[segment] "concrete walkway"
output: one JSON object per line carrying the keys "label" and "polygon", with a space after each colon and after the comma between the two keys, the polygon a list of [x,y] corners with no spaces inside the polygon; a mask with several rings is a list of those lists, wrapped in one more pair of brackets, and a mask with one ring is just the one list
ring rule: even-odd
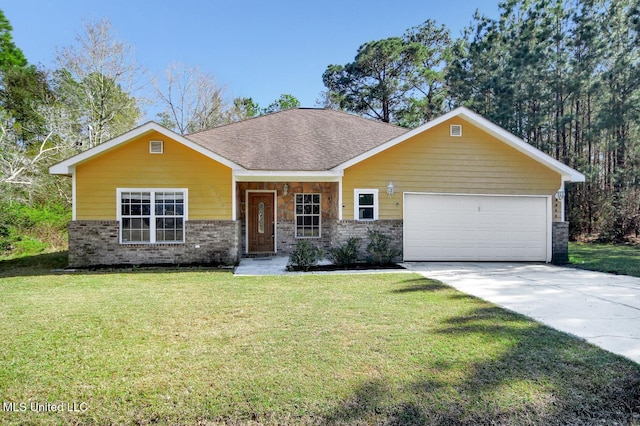
{"label": "concrete walkway", "polygon": [[[383,269],[361,270],[346,270],[326,271],[304,272],[291,272],[287,271],[288,257],[277,256],[272,257],[242,258],[239,264],[234,271],[234,276],[256,276],[306,274],[324,274],[328,275],[335,274],[360,274],[383,273],[404,273],[412,272],[405,269]],[[328,259],[324,259],[319,262],[320,265],[331,263]]]}
{"label": "concrete walkway", "polygon": [[241,258],[239,265],[235,268],[234,275],[241,276],[279,275],[286,274],[286,267],[288,263],[288,257],[280,256],[272,256],[270,257],[246,258]]}
{"label": "concrete walkway", "polygon": [[511,263],[432,263],[410,262],[404,265],[428,278],[436,279],[461,291],[522,314],[556,329],[582,338],[602,348],[640,363],[640,278],[607,274],[545,264]]}

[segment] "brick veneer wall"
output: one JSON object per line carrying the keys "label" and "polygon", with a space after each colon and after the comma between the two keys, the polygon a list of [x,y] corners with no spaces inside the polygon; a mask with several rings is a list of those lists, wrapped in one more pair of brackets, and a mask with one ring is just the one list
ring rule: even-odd
{"label": "brick veneer wall", "polygon": [[[300,239],[295,238],[295,223],[292,221],[278,222],[278,254],[284,254],[288,255],[292,253]],[[323,219],[321,223],[321,238],[305,238],[311,243],[316,246],[321,248],[325,251],[332,247],[332,243],[334,238],[335,228],[335,220],[327,220]]]}
{"label": "brick veneer wall", "polygon": [[569,262],[568,251],[569,229],[569,222],[552,222],[552,263],[557,264],[565,264]]}
{"label": "brick veneer wall", "polygon": [[[377,230],[390,237],[392,246],[402,252],[403,220],[380,220],[373,222],[328,220],[323,218],[321,232],[321,238],[309,238],[308,241],[326,251],[333,247],[337,247],[344,244],[352,237],[360,238],[359,260],[364,261],[368,255],[366,248],[369,243],[368,230]],[[293,221],[278,221],[277,226],[277,255],[290,255],[300,239],[295,238],[295,226]],[[242,254],[245,254],[244,224],[242,224]],[[399,256],[398,261],[402,260],[402,256]]]}
{"label": "brick veneer wall", "polygon": [[[294,221],[280,220],[277,223],[277,243],[276,247],[278,255],[290,255],[295,248],[297,243],[300,239],[295,238],[295,225]],[[335,220],[322,220],[321,225],[321,238],[306,238],[309,242],[325,250],[335,246],[334,240],[335,230]],[[241,256],[246,254],[246,225],[243,221],[241,224]]]}
{"label": "brick veneer wall", "polygon": [[[360,238],[360,245],[358,255],[359,260],[364,260],[368,257],[367,246],[369,244],[368,231],[373,230],[383,233],[391,238],[391,246],[397,249],[401,254],[403,247],[403,220],[380,220],[372,222],[348,220],[336,221],[335,230],[335,237],[333,240],[333,246],[336,247],[345,244],[350,237]],[[402,254],[399,255],[397,261],[402,261]]]}
{"label": "brick veneer wall", "polygon": [[[69,223],[69,266],[74,267],[126,264],[134,265],[139,264],[236,263],[244,249],[244,238],[240,235],[242,221],[206,221],[186,221],[186,242],[182,244],[119,244],[119,225],[117,221],[74,221]],[[360,238],[359,260],[363,260],[367,258],[368,230],[377,230],[391,237],[391,245],[402,252],[403,245],[403,220],[381,220],[373,222],[346,220],[322,220],[322,238],[309,240],[325,250],[345,244],[350,237]],[[552,262],[558,264],[568,263],[568,222],[552,222]],[[278,254],[289,255],[298,241],[294,237],[294,222],[282,221],[278,223]]]}
{"label": "brick veneer wall", "polygon": [[148,264],[235,263],[239,258],[239,223],[232,221],[217,221],[197,220],[185,222],[185,244],[119,244],[119,223],[115,221],[73,221],[69,223],[69,266],[78,267],[127,264],[131,265]]}

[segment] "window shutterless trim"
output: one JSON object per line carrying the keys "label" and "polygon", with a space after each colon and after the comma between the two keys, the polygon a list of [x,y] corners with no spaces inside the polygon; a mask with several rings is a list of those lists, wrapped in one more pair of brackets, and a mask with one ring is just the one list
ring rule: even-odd
{"label": "window shutterless trim", "polygon": [[[378,193],[378,189],[354,189],[354,220],[359,221],[373,221],[378,220],[379,216],[379,208]],[[369,219],[360,219],[360,207],[365,208],[372,208],[373,212],[373,218]],[[365,195],[368,194],[373,194],[373,205],[360,205],[360,195]]]}
{"label": "window shutterless trim", "polygon": [[[294,220],[295,238],[300,239],[321,238],[322,232],[322,193],[294,193]],[[299,228],[310,230],[313,234],[317,229],[317,235],[299,235]],[[305,218],[309,218],[311,223],[306,226],[304,223]],[[311,213],[305,213],[304,210],[307,206],[311,208]],[[305,202],[305,197],[310,196],[312,200],[308,203]],[[302,203],[298,204],[298,196],[302,196]],[[298,213],[298,206],[300,205],[303,211],[302,213]],[[302,218],[303,224],[299,225],[298,220]],[[314,207],[317,207],[317,213],[314,213]],[[317,224],[314,224],[314,221],[317,217]],[[313,201],[316,196],[317,198],[317,202]]]}
{"label": "window shutterless trim", "polygon": [[[186,240],[186,222],[188,219],[188,188],[116,188],[117,201],[116,206],[116,218],[119,224],[119,244],[183,244]],[[149,241],[122,241],[122,230],[123,218],[137,218],[149,218]],[[149,215],[122,215],[122,193],[149,193],[150,197],[150,210]],[[183,215],[155,215],[155,209],[156,193],[170,193],[183,193]],[[174,218],[182,219],[182,240],[174,241],[156,241],[156,219],[161,219],[163,218],[169,219]]]}

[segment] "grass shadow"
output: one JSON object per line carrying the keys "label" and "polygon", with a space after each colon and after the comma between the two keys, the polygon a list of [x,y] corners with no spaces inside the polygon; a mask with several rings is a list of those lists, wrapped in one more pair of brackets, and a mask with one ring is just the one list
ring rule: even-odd
{"label": "grass shadow", "polygon": [[424,412],[415,403],[405,402],[389,409],[386,401],[391,390],[386,382],[379,380],[373,380],[363,384],[357,388],[352,397],[342,402],[338,408],[323,419],[321,424],[332,425],[353,424],[362,425],[369,424],[402,425],[417,425],[434,424],[430,415]]}
{"label": "grass shadow", "polygon": [[[509,342],[490,356],[486,354],[464,355],[455,352],[450,355],[459,358],[451,363],[436,359],[425,361],[423,367],[426,373],[420,379],[403,383],[401,391],[380,379],[363,383],[350,397],[346,398],[324,418],[324,424],[398,424],[409,425],[428,424],[451,425],[502,424],[541,424],[554,425],[577,424],[640,424],[640,366],[619,356],[609,353],[581,340],[552,329],[500,308],[483,306],[462,315],[452,317],[444,321],[436,332],[453,340],[469,339],[478,342],[478,347],[491,348],[491,342]],[[460,363],[464,363],[464,376],[449,380],[449,374],[460,367]],[[473,353],[475,348],[469,347],[465,352]]]}
{"label": "grass shadow", "polygon": [[439,281],[429,279],[425,278],[416,278],[414,279],[404,280],[400,283],[406,286],[405,287],[392,290],[391,293],[398,294],[410,293],[415,292],[429,292],[445,290],[451,290],[451,287]]}
{"label": "grass shadow", "polygon": [[13,277],[38,276],[56,274],[72,274],[76,275],[99,274],[115,274],[136,272],[153,273],[178,273],[188,271],[196,271],[229,272],[233,266],[213,264],[165,265],[121,265],[103,266],[84,268],[68,268],[68,251],[59,252],[27,256],[6,260],[0,260],[0,277]]}
{"label": "grass shadow", "polygon": [[31,276],[48,275],[53,270],[66,268],[68,264],[68,251],[57,252],[27,256],[4,260],[0,260],[0,277],[21,276]]}

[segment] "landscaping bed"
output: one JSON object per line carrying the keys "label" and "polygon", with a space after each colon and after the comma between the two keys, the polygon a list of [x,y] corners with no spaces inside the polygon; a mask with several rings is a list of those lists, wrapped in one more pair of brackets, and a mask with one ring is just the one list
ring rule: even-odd
{"label": "landscaping bed", "polygon": [[286,266],[288,271],[297,272],[322,272],[343,271],[347,271],[351,270],[354,271],[377,270],[402,270],[407,269],[400,265],[395,263],[378,264],[368,263],[352,263],[343,265],[329,264],[320,264],[304,267],[290,265]]}

